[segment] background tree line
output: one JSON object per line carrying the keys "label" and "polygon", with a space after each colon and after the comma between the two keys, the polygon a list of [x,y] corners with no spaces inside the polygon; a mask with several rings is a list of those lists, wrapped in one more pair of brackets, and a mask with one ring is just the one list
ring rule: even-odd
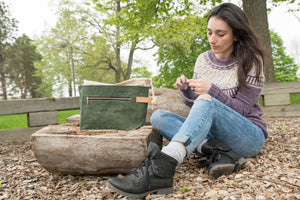
{"label": "background tree line", "polygon": [[[40,37],[34,40],[24,35],[17,38],[13,36],[17,33],[18,22],[11,17],[9,8],[4,1],[0,1],[0,78],[1,84],[0,95],[5,99],[11,94],[18,94],[22,98],[32,97],[36,98],[40,97],[63,96],[63,92],[67,89],[69,96],[74,96],[73,73],[75,78],[76,85],[82,84],[84,79],[109,83],[114,83],[135,77],[152,77],[155,87],[172,87],[174,80],[182,74],[191,77],[196,58],[202,52],[210,49],[206,36],[206,23],[207,15],[211,8],[223,1],[219,0],[197,0],[193,1],[183,0],[167,0],[163,1],[155,0],[136,1],[122,0],[87,0],[83,3],[77,3],[71,0],[53,1],[53,6],[57,13],[58,19],[55,27],[45,31]],[[262,38],[266,49],[272,54],[265,64],[265,74],[268,82],[279,81],[294,81],[298,80],[296,73],[299,67],[295,64],[294,59],[286,55],[282,40],[279,35],[268,29],[266,0],[244,0],[240,2],[258,34]],[[143,65],[133,68],[133,64],[138,62],[137,51],[144,51],[156,47],[157,53],[159,72],[155,77]],[[271,0],[271,5],[277,6],[283,2],[298,5],[294,0]],[[296,9],[291,12],[298,12]]]}

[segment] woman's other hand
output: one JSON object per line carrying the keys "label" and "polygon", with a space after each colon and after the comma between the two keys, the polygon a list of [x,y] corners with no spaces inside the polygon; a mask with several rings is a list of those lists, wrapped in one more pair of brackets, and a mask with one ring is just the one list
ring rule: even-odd
{"label": "woman's other hand", "polygon": [[207,94],[210,89],[212,85],[210,82],[204,80],[198,79],[190,79],[188,80],[187,81],[190,88],[191,86],[192,91],[198,95],[205,94]]}
{"label": "woman's other hand", "polygon": [[180,88],[182,90],[186,90],[188,87],[188,80],[186,76],[184,75],[182,75],[176,79],[176,83],[174,84],[173,85],[174,88]]}

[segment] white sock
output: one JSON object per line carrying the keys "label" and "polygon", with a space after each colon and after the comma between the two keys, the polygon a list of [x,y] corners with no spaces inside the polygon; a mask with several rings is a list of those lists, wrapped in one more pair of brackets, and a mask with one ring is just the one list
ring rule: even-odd
{"label": "white sock", "polygon": [[165,145],[161,151],[166,154],[172,157],[177,160],[178,164],[181,164],[183,162],[184,158],[186,155],[186,151],[184,147],[180,143],[176,142],[170,142],[166,147]]}
{"label": "white sock", "polygon": [[207,141],[209,139],[205,139],[197,146],[196,151],[203,155],[203,152],[201,151],[202,147]]}

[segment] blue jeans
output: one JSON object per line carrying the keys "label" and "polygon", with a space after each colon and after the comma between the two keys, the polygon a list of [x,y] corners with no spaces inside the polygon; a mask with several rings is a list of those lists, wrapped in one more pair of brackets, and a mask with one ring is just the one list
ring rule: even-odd
{"label": "blue jeans", "polygon": [[151,117],[151,124],[160,131],[163,136],[170,141],[183,143],[186,148],[187,152],[186,158],[190,155],[204,139],[216,138],[222,141],[228,145],[237,153],[245,158],[255,156],[261,149],[264,143],[265,139],[263,132],[261,129],[249,120],[221,102],[214,98],[211,98],[211,101],[199,98],[195,101],[187,118],[182,117],[172,112],[161,110],[156,110]]}

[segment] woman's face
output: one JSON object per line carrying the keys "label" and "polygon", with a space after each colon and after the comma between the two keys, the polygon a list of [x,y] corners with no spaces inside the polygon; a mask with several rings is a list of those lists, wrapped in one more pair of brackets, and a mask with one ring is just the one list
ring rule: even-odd
{"label": "woman's face", "polygon": [[234,41],[236,41],[233,35],[232,28],[222,19],[214,16],[209,19],[207,27],[207,36],[212,50],[218,59],[227,59],[231,57],[234,47]]}

